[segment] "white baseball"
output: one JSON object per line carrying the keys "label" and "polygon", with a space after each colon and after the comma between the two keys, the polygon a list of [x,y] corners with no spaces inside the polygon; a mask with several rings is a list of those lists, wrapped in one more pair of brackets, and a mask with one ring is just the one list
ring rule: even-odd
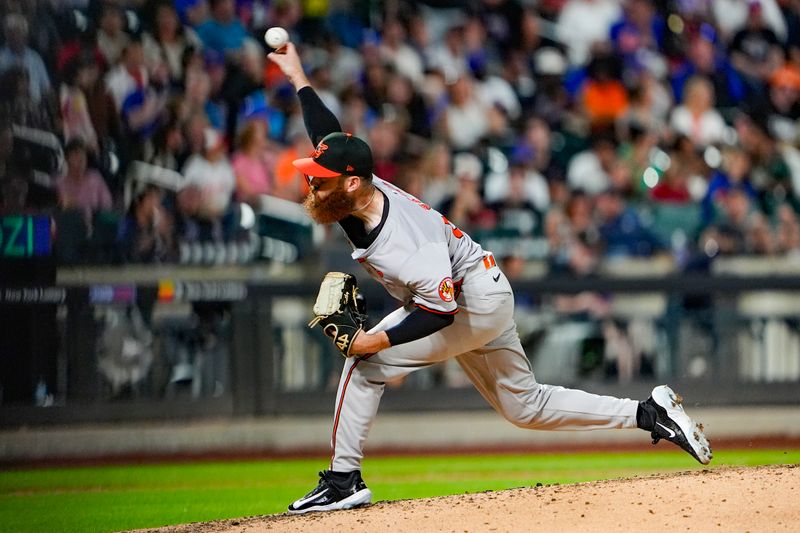
{"label": "white baseball", "polygon": [[267,45],[276,50],[284,46],[289,40],[289,34],[283,27],[271,27],[266,32],[264,38]]}

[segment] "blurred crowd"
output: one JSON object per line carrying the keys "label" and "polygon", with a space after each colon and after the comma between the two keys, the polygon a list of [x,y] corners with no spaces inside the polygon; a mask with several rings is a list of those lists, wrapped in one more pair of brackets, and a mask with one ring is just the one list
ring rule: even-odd
{"label": "blurred crowd", "polygon": [[264,213],[264,195],[301,203],[308,186],[290,162],[312,152],[293,89],[265,56],[264,31],[271,26],[285,27],[298,47],[313,85],[346,130],[367,139],[373,150],[377,175],[411,192],[506,259],[511,271],[529,259],[547,260],[551,271],[588,275],[606,258],[672,255],[680,269],[705,269],[716,256],[738,254],[785,255],[800,252],[800,131],[800,1],[791,0],[512,0],[351,2],[283,0],[0,0],[0,212],[45,212],[53,215],[56,249],[62,263],[181,261],[181,244],[249,242],[245,211]]}

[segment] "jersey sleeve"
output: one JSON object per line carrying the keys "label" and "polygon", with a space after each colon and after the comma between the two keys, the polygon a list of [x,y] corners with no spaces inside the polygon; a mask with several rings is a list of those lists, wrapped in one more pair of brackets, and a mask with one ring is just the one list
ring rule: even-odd
{"label": "jersey sleeve", "polygon": [[412,294],[413,301],[416,306],[429,312],[445,314],[455,314],[458,309],[455,300],[455,289],[452,277],[452,267],[446,242],[427,243],[419,249],[403,266],[401,278]]}
{"label": "jersey sleeve", "polygon": [[300,89],[297,93],[300,103],[305,126],[314,146],[316,146],[322,138],[331,133],[342,131],[341,125],[336,117],[330,109],[326,107],[317,93],[309,85]]}

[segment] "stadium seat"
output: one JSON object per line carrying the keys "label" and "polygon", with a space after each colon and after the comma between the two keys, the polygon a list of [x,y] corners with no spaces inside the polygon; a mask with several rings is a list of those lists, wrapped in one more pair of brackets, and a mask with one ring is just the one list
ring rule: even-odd
{"label": "stadium seat", "polygon": [[56,227],[56,237],[54,245],[54,249],[55,255],[59,264],[77,264],[86,262],[85,252],[87,248],[89,235],[88,228],[85,221],[83,212],[79,210],[65,210],[54,215],[54,219]]}
{"label": "stadium seat", "polygon": [[93,229],[89,244],[91,257],[95,262],[106,263],[111,263],[117,261],[117,238],[119,229],[119,225],[122,217],[119,212],[107,210],[95,213],[93,219]]}
{"label": "stadium seat", "polygon": [[672,238],[676,231],[682,230],[687,238],[691,239],[699,229],[700,223],[700,205],[695,203],[687,204],[665,204],[654,204],[652,207],[652,223],[649,229],[664,242],[668,244],[672,242]]}

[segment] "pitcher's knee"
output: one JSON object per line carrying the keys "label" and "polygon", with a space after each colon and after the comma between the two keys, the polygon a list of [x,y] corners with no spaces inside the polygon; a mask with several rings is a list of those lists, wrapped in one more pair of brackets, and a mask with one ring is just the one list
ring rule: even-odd
{"label": "pitcher's knee", "polygon": [[521,391],[512,393],[510,390],[508,396],[501,398],[500,412],[508,421],[518,427],[529,429],[539,427],[547,423],[543,419],[541,395],[542,389],[537,383],[532,390]]}
{"label": "pitcher's knee", "polygon": [[505,410],[502,411],[503,416],[510,422],[516,426],[525,429],[531,429],[539,427],[540,423],[540,412],[523,406],[521,409]]}

